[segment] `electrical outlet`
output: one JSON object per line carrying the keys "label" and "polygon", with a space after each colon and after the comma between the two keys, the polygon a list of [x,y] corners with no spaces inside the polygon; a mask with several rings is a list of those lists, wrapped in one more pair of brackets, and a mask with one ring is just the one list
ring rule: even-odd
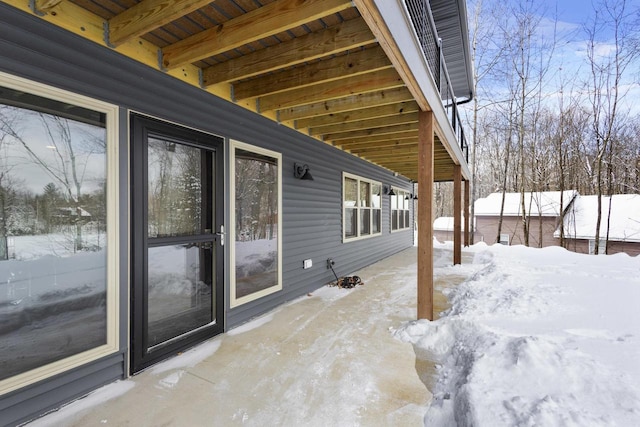
{"label": "electrical outlet", "polygon": [[303,261],[303,269],[307,269],[312,267],[312,259],[307,259]]}
{"label": "electrical outlet", "polygon": [[328,260],[327,258],[327,269],[333,268],[331,267],[336,264],[335,263],[333,260],[333,259],[329,258]]}

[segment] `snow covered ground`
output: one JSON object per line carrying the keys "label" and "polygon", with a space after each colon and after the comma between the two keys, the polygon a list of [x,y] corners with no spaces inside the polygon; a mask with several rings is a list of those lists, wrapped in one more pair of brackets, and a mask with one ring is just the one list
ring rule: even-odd
{"label": "snow covered ground", "polygon": [[395,331],[396,337],[412,343],[419,359],[435,361],[434,398],[425,416],[426,426],[640,426],[640,258],[619,254],[611,256],[592,256],[572,253],[557,247],[541,249],[495,245],[489,247],[482,243],[467,249],[475,254],[473,264],[437,268],[435,275],[456,271],[469,275],[467,281],[448,292],[451,308],[438,320],[409,322]]}

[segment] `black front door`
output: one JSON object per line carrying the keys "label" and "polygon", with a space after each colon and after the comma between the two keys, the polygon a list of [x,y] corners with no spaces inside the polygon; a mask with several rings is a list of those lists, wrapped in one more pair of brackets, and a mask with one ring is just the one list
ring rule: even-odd
{"label": "black front door", "polygon": [[131,122],[132,202],[131,351],[131,372],[136,372],[187,347],[223,331],[223,196],[223,139],[218,137],[133,114]]}

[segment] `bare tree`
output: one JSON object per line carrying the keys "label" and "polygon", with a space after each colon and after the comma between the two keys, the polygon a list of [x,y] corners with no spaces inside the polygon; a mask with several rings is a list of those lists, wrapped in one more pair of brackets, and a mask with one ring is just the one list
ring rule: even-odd
{"label": "bare tree", "polygon": [[478,133],[479,121],[479,111],[485,106],[481,104],[481,98],[485,103],[487,99],[480,89],[484,80],[491,77],[503,54],[504,46],[496,44],[495,32],[497,28],[494,24],[496,15],[495,5],[489,0],[477,0],[473,5],[471,28],[471,59],[474,64],[473,71],[473,87],[474,97],[472,105],[472,115],[471,170],[472,174],[471,183],[471,197],[470,210],[471,222],[470,233],[471,244],[474,244],[474,223],[473,219],[475,215],[474,202],[478,196],[477,188],[478,174],[477,153],[480,140]]}
{"label": "bare tree", "polygon": [[[607,173],[603,169],[605,156],[610,149],[612,140],[619,118],[620,102],[627,92],[622,87],[623,76],[639,53],[629,41],[630,17],[627,8],[626,0],[602,0],[595,9],[595,18],[585,29],[588,37],[587,58],[590,70],[589,82],[586,84],[592,117],[592,130],[595,143],[595,181],[597,200],[597,212],[594,253],[598,254],[600,249],[600,229],[602,218],[603,172]],[[612,39],[609,44],[604,45],[598,41],[598,36],[605,31],[611,31]]]}
{"label": "bare tree", "polygon": [[503,36],[508,47],[509,66],[514,70],[514,80],[511,85],[511,95],[515,103],[515,120],[512,124],[515,128],[518,153],[518,170],[520,198],[524,244],[529,247],[529,217],[527,213],[525,195],[527,188],[526,159],[526,151],[525,144],[528,138],[535,141],[536,137],[534,124],[539,110],[543,85],[548,74],[555,44],[555,34],[549,41],[541,31],[541,13],[540,6],[532,2],[524,2],[509,9],[509,23],[503,27]]}
{"label": "bare tree", "polygon": [[[76,127],[73,120],[58,116],[40,113],[29,112],[18,108],[6,107],[4,113],[0,115],[0,126],[3,134],[24,149],[25,157],[37,165],[59,184],[64,191],[65,195],[73,210],[71,214],[75,229],[73,245],[74,252],[83,249],[82,229],[83,211],[80,204],[85,175],[89,166],[89,158],[96,153],[104,153],[105,148],[103,135],[94,135],[82,126]],[[36,150],[34,142],[25,137],[20,127],[20,119],[28,120],[28,126],[36,126],[36,120],[32,114],[36,114],[51,154],[46,156]]]}

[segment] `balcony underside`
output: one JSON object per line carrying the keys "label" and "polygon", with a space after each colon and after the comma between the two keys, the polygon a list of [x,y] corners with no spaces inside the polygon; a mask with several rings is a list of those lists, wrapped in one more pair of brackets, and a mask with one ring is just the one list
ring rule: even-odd
{"label": "balcony underside", "polygon": [[[311,136],[417,181],[418,109],[442,108],[439,99],[419,99],[411,82],[411,74],[395,46],[379,34],[385,27],[384,22],[372,23],[381,18],[373,2],[344,0],[145,0],[35,0],[34,11],[24,1],[2,0],[18,8],[41,15],[42,19],[116,50],[120,53]],[[465,162],[442,130],[448,123],[438,123],[436,129],[434,177],[437,182],[453,179],[453,165]]]}

